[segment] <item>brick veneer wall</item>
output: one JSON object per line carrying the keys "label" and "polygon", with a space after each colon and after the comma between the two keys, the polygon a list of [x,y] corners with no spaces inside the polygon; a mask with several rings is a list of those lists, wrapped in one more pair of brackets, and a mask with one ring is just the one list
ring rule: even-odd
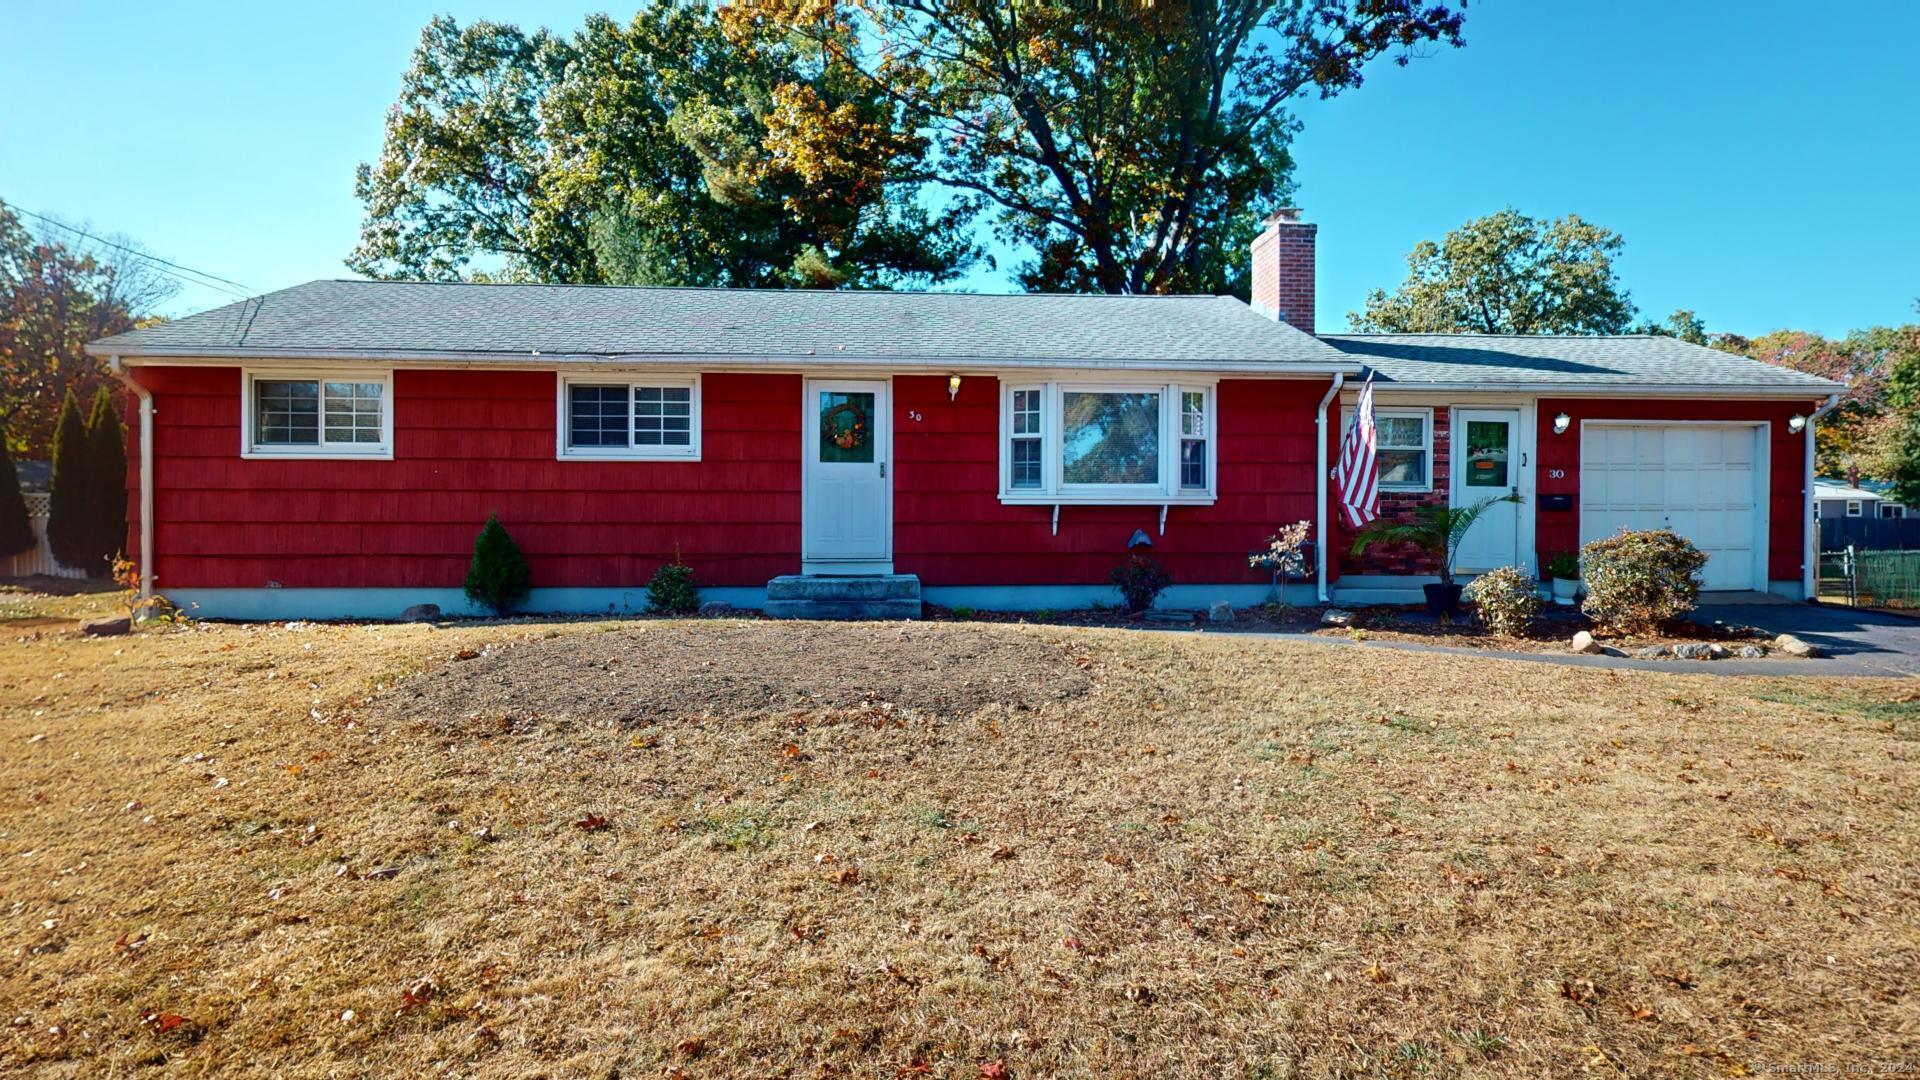
{"label": "brick veneer wall", "polygon": [[[1413,492],[1382,490],[1379,502],[1380,517],[1384,520],[1410,523],[1418,506],[1447,506],[1450,494],[1450,412],[1444,408],[1434,408],[1433,415],[1432,483],[1426,492]],[[1390,574],[1437,575],[1441,558],[1410,544],[1373,546],[1363,556],[1353,557],[1351,550],[1357,531],[1342,525],[1334,530],[1340,574]]]}

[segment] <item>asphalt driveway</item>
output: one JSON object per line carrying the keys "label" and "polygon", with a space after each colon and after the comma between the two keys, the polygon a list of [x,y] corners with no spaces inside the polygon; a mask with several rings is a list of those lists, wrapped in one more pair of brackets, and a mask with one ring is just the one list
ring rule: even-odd
{"label": "asphalt driveway", "polygon": [[1822,649],[1830,659],[1823,673],[1896,676],[1920,674],[1920,620],[1834,605],[1798,603],[1744,605],[1704,605],[1695,611],[1693,621],[1707,623],[1718,621],[1758,627],[1773,634],[1790,633]]}

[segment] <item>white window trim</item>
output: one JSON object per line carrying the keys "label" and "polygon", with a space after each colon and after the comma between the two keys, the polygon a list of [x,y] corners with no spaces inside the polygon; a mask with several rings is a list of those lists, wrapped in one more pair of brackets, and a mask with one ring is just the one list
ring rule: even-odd
{"label": "white window trim", "polygon": [[1903,504],[1881,501],[1877,507],[1879,520],[1903,520],[1906,516],[1906,510]]}
{"label": "white window trim", "polygon": [[[702,390],[700,374],[619,371],[576,374],[556,373],[556,455],[558,460],[669,461],[700,462],[702,445]],[[690,440],[686,446],[573,447],[568,445],[569,387],[576,384],[587,386],[625,385],[627,389],[630,426],[632,422],[632,392],[635,387],[684,387],[690,390]]]}
{"label": "white window trim", "polygon": [[[246,459],[297,459],[392,460],[394,439],[393,375],[391,369],[373,370],[327,371],[290,369],[286,370],[243,368],[241,394],[241,458]],[[376,444],[356,443],[334,444],[325,441],[324,401],[321,405],[319,443],[312,445],[257,445],[255,432],[257,421],[255,399],[255,380],[373,383],[381,385],[381,441]]]}
{"label": "white window trim", "polygon": [[[1030,379],[1001,381],[999,448],[999,501],[1013,505],[1210,505],[1217,500],[1219,405],[1217,380],[1204,378],[1173,381],[1129,380],[1111,377],[1099,380]],[[1069,392],[1134,393],[1155,392],[1160,395],[1160,444],[1161,482],[1136,485],[1072,485],[1064,483],[1064,393]],[[1012,395],[1019,390],[1041,390],[1042,487],[1036,489],[1012,487]],[[1180,487],[1181,392],[1206,394],[1207,487],[1190,489]]]}
{"label": "white window trim", "polygon": [[[1380,419],[1387,417],[1419,417],[1425,421],[1424,455],[1424,483],[1414,484],[1379,482],[1380,492],[1425,493],[1434,491],[1434,475],[1435,439],[1434,418],[1435,410],[1431,407],[1375,407],[1376,430]],[[1340,437],[1343,445],[1354,409],[1350,406],[1342,409]],[[1377,443],[1376,450],[1388,448]]]}
{"label": "white window trim", "polygon": [[1844,516],[1850,518],[1858,518],[1864,516],[1864,509],[1863,500],[1853,499],[1846,501],[1844,507]]}

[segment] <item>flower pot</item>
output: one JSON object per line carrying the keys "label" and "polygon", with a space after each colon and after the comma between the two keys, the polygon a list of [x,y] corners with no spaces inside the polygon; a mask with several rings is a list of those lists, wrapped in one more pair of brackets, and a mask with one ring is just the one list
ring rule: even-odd
{"label": "flower pot", "polygon": [[1571,606],[1575,601],[1579,592],[1580,582],[1579,578],[1553,578],[1552,583],[1552,591],[1555,602],[1562,606]]}
{"label": "flower pot", "polygon": [[1458,613],[1463,586],[1458,584],[1426,584],[1422,586],[1426,601],[1426,607],[1429,612],[1438,615],[1453,615]]}

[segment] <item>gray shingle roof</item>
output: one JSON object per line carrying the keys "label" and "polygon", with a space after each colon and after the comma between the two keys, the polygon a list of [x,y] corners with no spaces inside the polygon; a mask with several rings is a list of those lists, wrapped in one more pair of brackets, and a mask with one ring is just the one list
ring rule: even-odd
{"label": "gray shingle roof", "polygon": [[1379,382],[1412,389],[1425,385],[1502,387],[1508,385],[1576,390],[1628,387],[1651,389],[1669,387],[1797,389],[1823,395],[1845,387],[1829,380],[1668,337],[1644,335],[1597,336],[1438,334],[1356,334],[1324,336],[1329,344],[1371,368]]}
{"label": "gray shingle roof", "polygon": [[1264,317],[1231,297],[1141,297],[1026,294],[1007,295],[458,284],[321,280],[103,340],[89,347],[95,354],[319,356],[379,353],[510,359],[689,357],[747,361],[776,358],[885,362],[897,365],[1080,363],[1199,367],[1251,364],[1353,369],[1353,362],[1318,339]]}

